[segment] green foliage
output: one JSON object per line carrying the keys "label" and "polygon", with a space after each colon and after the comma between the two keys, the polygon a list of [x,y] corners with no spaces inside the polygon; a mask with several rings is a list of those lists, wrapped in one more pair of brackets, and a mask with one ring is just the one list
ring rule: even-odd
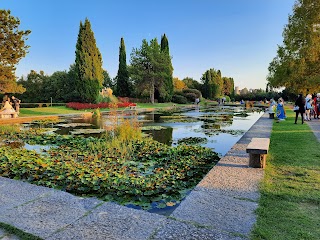
{"label": "green foliage", "polygon": [[225,95],[234,97],[234,82],[233,78],[223,77],[222,76],[223,86],[222,93]]}
{"label": "green foliage", "polygon": [[261,196],[259,203],[257,223],[252,234],[252,239],[319,239],[320,233],[319,225],[320,219],[320,213],[319,209],[320,199],[320,193],[319,184],[320,180],[319,151],[319,143],[307,124],[293,125],[295,113],[291,110],[287,109],[286,114],[288,118],[284,121],[280,123],[275,123],[272,130],[270,148],[267,159],[267,167],[265,171],[265,176],[260,188]]}
{"label": "green foliage", "polygon": [[183,138],[178,140],[178,144],[182,144],[191,145],[198,144],[207,143],[207,138],[197,137],[190,137],[186,138]]}
{"label": "green foliage", "polygon": [[182,80],[186,85],[189,89],[196,89],[200,91],[201,91],[202,87],[202,84],[192,78],[187,77]]}
{"label": "green foliage", "polygon": [[80,21],[80,26],[76,48],[76,52],[75,67],[77,75],[77,78],[75,82],[75,85],[80,97],[81,102],[96,102],[98,95],[104,79],[102,65],[102,57],[100,52],[96,45],[96,41],[94,37],[94,34],[91,29],[91,25],[88,19],[86,19],[84,25]]}
{"label": "green foliage", "polygon": [[183,94],[193,93],[196,97],[197,98],[201,98],[201,96],[202,96],[200,91],[196,89],[185,89],[181,92],[183,92]]}
{"label": "green foliage", "polygon": [[184,104],[188,103],[188,99],[184,96],[175,94],[174,96],[173,94],[172,101],[172,102],[180,104]]}
{"label": "green foliage", "polygon": [[173,75],[172,77],[173,72],[173,68],[172,64],[171,59],[169,48],[169,43],[167,38],[165,34],[161,37],[161,52],[165,54],[167,64],[166,69],[166,75],[163,84],[163,88],[164,90],[160,92],[159,101],[160,102],[170,102],[172,98],[174,90],[173,79]]}
{"label": "green foliage", "polygon": [[117,96],[125,97],[129,97],[131,94],[129,79],[129,75],[127,67],[126,58],[126,53],[124,40],[125,39],[121,38],[119,52],[119,66],[118,73],[116,78],[117,82],[116,87],[116,92]]}
{"label": "green foliage", "polygon": [[[288,94],[283,94],[276,92],[271,91],[269,92],[261,91],[257,91],[255,92],[249,92],[245,94],[237,95],[235,95],[235,101],[247,100],[252,101],[264,101],[264,99],[267,99],[268,101],[272,98],[278,100],[281,96],[284,100],[288,100]],[[296,95],[294,95],[294,100],[296,97]]]}
{"label": "green foliage", "polygon": [[103,87],[107,88],[111,88],[113,90],[115,86],[114,87],[114,83],[109,74],[107,70],[103,70],[103,75],[104,79],[102,84],[103,86]]}
{"label": "green foliage", "polygon": [[211,68],[204,73],[201,79],[203,82],[203,97],[210,99],[214,99],[222,95],[223,85],[223,81],[222,79],[220,70],[216,70],[212,68]]}
{"label": "green foliage", "polygon": [[[35,72],[37,71],[31,70],[29,74],[27,75],[26,79],[22,78],[18,81],[26,90],[23,94],[24,95],[18,95],[18,97],[24,101],[22,102],[32,102],[30,103],[37,102],[44,102],[44,92],[48,93],[44,91],[45,87],[50,88],[45,83],[49,83],[47,74],[46,76],[43,71],[40,71],[40,73]],[[45,97],[50,97],[49,95]]]}
{"label": "green foliage", "polygon": [[29,46],[25,44],[27,37],[31,32],[30,30],[23,31],[18,29],[20,25],[20,21],[17,17],[11,16],[11,10],[6,10],[0,9],[0,24],[1,28],[0,35],[0,57],[0,93],[22,93],[26,90],[21,86],[16,83],[15,71],[15,67],[19,62],[25,56],[28,51]]}
{"label": "green foliage", "polygon": [[175,148],[147,139],[141,140],[141,131],[137,131],[137,124],[128,120],[119,125],[112,125],[104,138],[86,138],[56,135],[46,135],[32,129],[26,132],[18,132],[13,135],[1,135],[1,139],[22,140],[32,144],[48,144],[56,146],[48,150],[45,155],[23,149],[13,149],[8,146],[0,146],[0,175],[6,177],[25,180],[40,185],[62,189],[80,195],[93,195],[106,200],[112,200],[124,204],[132,203],[150,209],[152,201],[160,207],[164,205],[171,206],[175,204],[185,197],[187,190],[195,186],[220,157],[209,149],[197,146],[189,146],[183,145]]}
{"label": "green foliage", "polygon": [[278,46],[277,55],[269,65],[269,70],[268,81],[271,87],[285,87],[294,92],[302,92],[306,93],[309,89],[310,92],[318,92],[320,89],[320,75],[319,71],[320,57],[320,40],[319,36],[320,32],[320,14],[320,0],[297,0],[293,7],[293,13],[288,17],[288,22],[283,31],[283,45]]}
{"label": "green foliage", "polygon": [[20,127],[17,125],[0,125],[0,135],[13,135],[20,131]]}
{"label": "green foliage", "polygon": [[170,76],[170,72],[168,71],[168,67],[171,61],[166,51],[161,51],[160,46],[156,38],[150,41],[150,45],[145,39],[142,42],[142,46],[138,49],[133,49],[131,56],[131,61],[130,74],[133,81],[137,96],[149,96],[152,103],[154,103],[155,93],[157,92],[159,98],[165,99],[165,96],[169,96],[166,87],[166,82]]}

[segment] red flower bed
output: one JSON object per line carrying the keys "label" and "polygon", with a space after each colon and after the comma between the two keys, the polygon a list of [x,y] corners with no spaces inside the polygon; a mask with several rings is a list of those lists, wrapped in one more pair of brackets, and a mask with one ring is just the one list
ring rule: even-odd
{"label": "red flower bed", "polygon": [[[96,104],[88,103],[70,102],[65,105],[69,108],[71,108],[76,110],[89,109],[106,108],[110,108],[111,105],[112,107],[112,103],[100,103]],[[119,102],[118,104],[117,102],[117,107],[120,108],[132,106],[136,106],[136,104],[135,103],[125,102]]]}

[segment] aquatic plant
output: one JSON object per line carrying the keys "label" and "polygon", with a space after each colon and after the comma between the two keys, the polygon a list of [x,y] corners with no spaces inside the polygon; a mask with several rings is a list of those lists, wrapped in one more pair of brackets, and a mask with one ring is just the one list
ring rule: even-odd
{"label": "aquatic plant", "polygon": [[185,144],[190,145],[199,144],[206,143],[208,141],[207,138],[197,137],[186,137],[188,138],[183,138],[178,140],[178,144]]}
{"label": "aquatic plant", "polygon": [[[196,185],[213,165],[219,160],[218,155],[209,149],[197,146],[182,145],[177,147],[170,147],[149,139],[139,140],[132,129],[130,137],[125,136],[128,131],[128,122],[124,122],[125,126],[120,131],[116,131],[114,142],[110,141],[109,135],[103,138],[87,138],[56,135],[45,135],[34,131],[18,132],[15,137],[34,144],[52,144],[57,147],[48,150],[46,155],[39,154],[34,151],[30,151],[23,149],[13,149],[8,146],[0,146],[0,175],[6,177],[25,180],[40,185],[57,188],[79,195],[93,195],[103,199],[116,201],[122,204],[135,204],[147,209],[151,207],[151,203],[156,204],[160,207],[171,206],[179,202],[185,195],[188,190]],[[10,134],[5,137],[11,138]]]}

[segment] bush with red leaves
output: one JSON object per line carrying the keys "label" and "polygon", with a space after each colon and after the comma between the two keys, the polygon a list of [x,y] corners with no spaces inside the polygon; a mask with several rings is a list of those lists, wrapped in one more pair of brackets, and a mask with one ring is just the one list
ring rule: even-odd
{"label": "bush with red leaves", "polygon": [[[65,105],[69,108],[71,108],[77,110],[89,109],[106,108],[110,108],[111,105],[112,107],[112,104],[108,103],[100,103],[96,104],[88,103],[70,102]],[[118,108],[122,108],[132,106],[136,106],[136,104],[135,103],[125,102],[121,102],[117,103],[117,105]]]}

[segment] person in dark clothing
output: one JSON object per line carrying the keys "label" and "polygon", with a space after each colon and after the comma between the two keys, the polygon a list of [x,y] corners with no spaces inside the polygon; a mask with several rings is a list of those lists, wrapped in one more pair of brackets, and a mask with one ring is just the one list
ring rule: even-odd
{"label": "person in dark clothing", "polygon": [[305,106],[305,98],[301,95],[303,94],[299,94],[299,95],[295,102],[295,105],[299,107],[299,110],[295,111],[296,112],[295,123],[296,125],[297,123],[297,121],[299,113],[301,114],[302,121],[302,125],[304,122]]}
{"label": "person in dark clothing", "polygon": [[11,97],[13,102],[13,107],[15,111],[19,114],[20,104],[21,101],[17,98],[16,98],[13,96]]}

